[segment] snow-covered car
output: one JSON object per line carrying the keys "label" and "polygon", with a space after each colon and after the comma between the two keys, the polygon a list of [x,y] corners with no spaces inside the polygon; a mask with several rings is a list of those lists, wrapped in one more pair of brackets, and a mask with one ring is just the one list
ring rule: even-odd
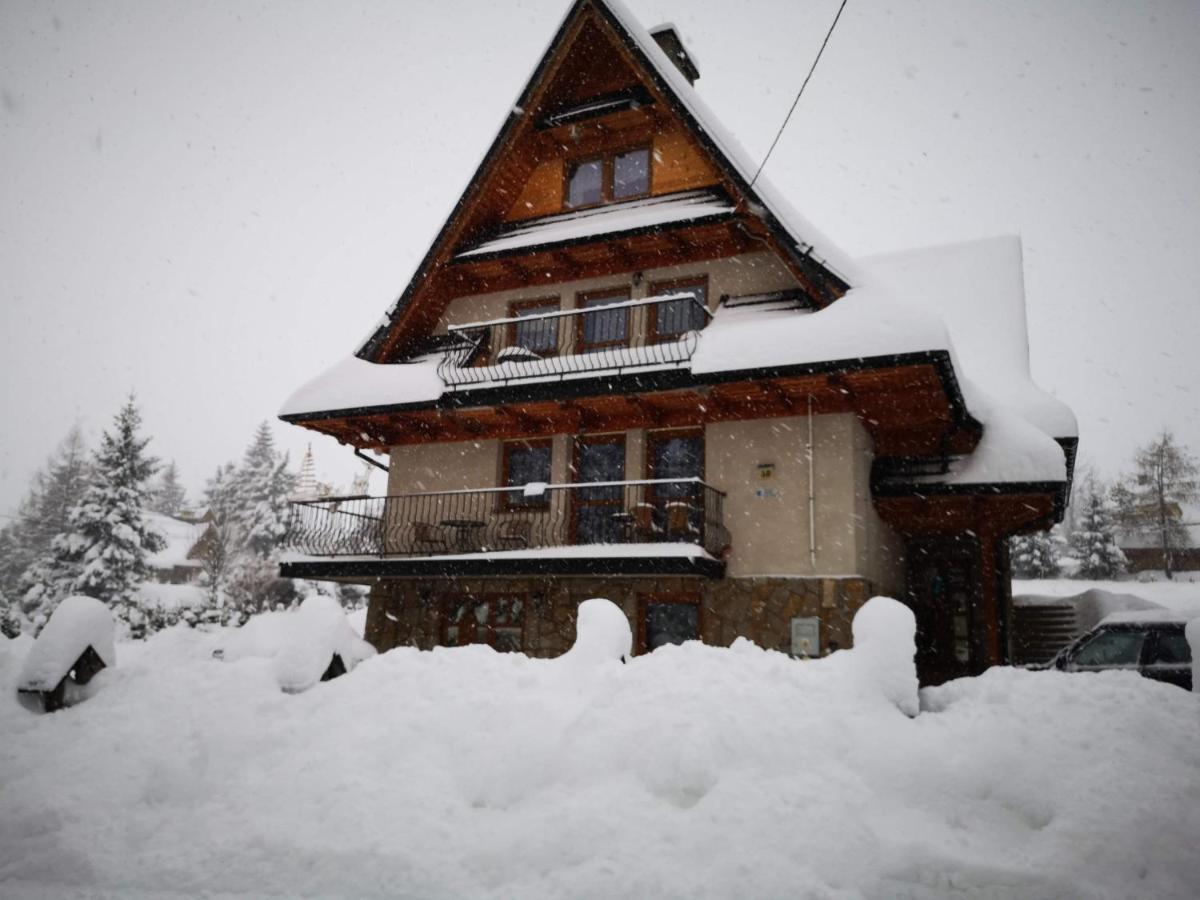
{"label": "snow-covered car", "polygon": [[1185,625],[1196,616],[1165,610],[1143,611],[1114,613],[1058,653],[1051,665],[1058,670],[1073,672],[1120,670],[1134,670],[1146,677],[1191,690],[1193,681],[1191,649],[1185,635]]}

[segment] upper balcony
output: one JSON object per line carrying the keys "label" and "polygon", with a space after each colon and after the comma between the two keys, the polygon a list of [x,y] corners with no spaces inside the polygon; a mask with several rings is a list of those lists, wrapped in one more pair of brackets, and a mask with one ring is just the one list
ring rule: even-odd
{"label": "upper balcony", "polygon": [[596,297],[581,309],[539,311],[535,304],[528,313],[507,318],[450,326],[437,373],[450,390],[514,382],[545,381],[677,368],[687,364],[697,347],[699,333],[713,317],[698,291],[685,290],[634,300]]}
{"label": "upper balcony", "polygon": [[438,575],[567,574],[694,574],[720,576],[730,536],[723,522],[725,494],[697,478],[558,484],[534,483],[523,487],[414,493],[381,497],[345,497],[293,502],[288,541],[292,554],[284,561],[284,574],[292,577],[337,578]]}

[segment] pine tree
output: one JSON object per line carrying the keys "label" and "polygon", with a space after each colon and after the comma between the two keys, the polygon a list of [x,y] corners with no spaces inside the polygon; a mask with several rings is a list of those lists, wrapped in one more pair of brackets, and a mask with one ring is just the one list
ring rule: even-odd
{"label": "pine tree", "polygon": [[219,467],[205,486],[206,516],[209,526],[201,543],[201,560],[211,609],[218,610],[224,608],[224,598],[238,546],[237,529],[236,467],[232,462]]}
{"label": "pine tree", "polygon": [[1134,476],[1121,485],[1115,495],[1120,511],[1121,524],[1152,538],[1161,551],[1164,572],[1168,578],[1173,577],[1175,555],[1189,544],[1188,532],[1183,523],[1183,507],[1200,499],[1200,466],[1187,449],[1179,445],[1168,429],[1157,439],[1138,450],[1135,460],[1136,470]]}
{"label": "pine tree", "polygon": [[1061,540],[1054,532],[1044,531],[1015,537],[1011,540],[1010,551],[1014,578],[1035,579],[1053,578],[1059,575],[1061,566],[1059,561]]}
{"label": "pine tree", "polygon": [[230,596],[242,611],[256,611],[290,605],[295,598],[293,585],[278,576],[279,549],[286,534],[289,517],[289,499],[296,487],[296,476],[288,470],[287,457],[276,450],[269,425],[264,422],[259,427],[233,479],[233,506],[232,517],[236,546],[236,558],[229,584]]}
{"label": "pine tree", "polygon": [[1091,479],[1076,495],[1079,508],[1076,518],[1076,526],[1070,541],[1072,555],[1080,562],[1076,576],[1085,579],[1110,579],[1124,572],[1126,563],[1124,555],[1116,543],[1114,518],[1115,512],[1102,484]]}
{"label": "pine tree", "polygon": [[21,624],[9,600],[0,591],[0,634],[7,638],[16,638],[21,632]]}
{"label": "pine tree", "polygon": [[144,627],[145,618],[136,603],[136,590],[148,575],[147,554],[162,550],[164,543],[162,537],[148,528],[142,513],[148,494],[148,482],[158,463],[145,453],[149,438],[140,438],[141,417],[132,394],[114,419],[112,431],[103,433],[100,447],[95,454],[93,481],[69,514],[70,532],[53,541],[59,563],[80,568],[74,583],[74,590],[105,602],[137,633]]}
{"label": "pine tree", "polygon": [[86,488],[90,474],[86,448],[79,426],[74,426],[60,443],[44,469],[35,476],[33,485],[19,512],[13,539],[14,567],[19,566],[15,583],[6,575],[5,590],[19,600],[19,608],[26,619],[35,620],[48,614],[62,597],[70,591],[74,577],[78,572],[58,563],[52,541],[70,530],[69,515]]}
{"label": "pine tree", "polygon": [[186,506],[186,492],[179,480],[177,468],[175,462],[171,461],[163,470],[158,483],[154,489],[149,507],[154,511],[169,516],[178,516]]}

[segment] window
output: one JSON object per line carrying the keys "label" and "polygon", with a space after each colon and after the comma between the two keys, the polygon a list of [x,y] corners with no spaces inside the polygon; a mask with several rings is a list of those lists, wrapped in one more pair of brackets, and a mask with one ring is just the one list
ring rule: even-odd
{"label": "window", "polygon": [[1077,651],[1072,662],[1078,667],[1109,667],[1134,666],[1138,665],[1146,635],[1144,631],[1134,630],[1103,631]]}
{"label": "window", "polygon": [[579,487],[572,491],[572,508],[573,536],[576,544],[619,543],[623,535],[620,517],[625,508],[625,491],[622,485],[610,482],[623,482],[625,475],[625,442],[623,434],[610,435],[581,437],[576,440],[572,467],[573,481],[578,484],[601,483],[599,487]]}
{"label": "window", "polygon": [[692,596],[652,596],[643,598],[641,604],[641,618],[639,624],[639,643],[641,652],[649,652],[668,644],[681,644],[689,640],[700,640],[700,609],[699,598]]}
{"label": "window", "polygon": [[651,285],[651,295],[658,296],[689,292],[694,294],[698,303],[688,299],[667,302],[651,306],[649,319],[650,341],[655,342],[674,340],[690,331],[700,331],[707,323],[707,316],[704,308],[707,304],[707,279],[661,282]]}
{"label": "window", "polygon": [[[522,488],[529,484],[549,483],[551,476],[552,444],[550,440],[509,442],[502,445],[502,486],[512,488]],[[538,507],[548,505],[547,493],[527,494],[519,490],[511,490],[503,494],[507,507]]]}
{"label": "window", "polygon": [[510,318],[529,318],[529,320],[510,324],[509,343],[510,347],[521,349],[540,356],[554,355],[558,348],[558,318],[537,318],[547,313],[559,311],[559,299],[555,297],[514,303],[510,307]]}
{"label": "window", "polygon": [[[648,479],[669,479],[704,478],[704,440],[702,431],[688,430],[687,431],[653,432],[648,436]],[[692,484],[654,485],[656,496],[662,498],[699,497]]]}
{"label": "window", "polygon": [[520,652],[523,647],[522,633],[524,620],[525,599],[522,595],[492,594],[481,598],[467,595],[452,595],[446,598],[442,646],[455,647],[476,644],[486,644],[501,652]]}
{"label": "window", "polygon": [[577,207],[597,204],[603,201],[604,159],[593,159],[577,163],[571,168],[568,180],[567,199],[567,207]]}
{"label": "window", "polygon": [[650,163],[650,150],[643,148],[616,155],[613,160],[613,183],[612,196],[615,201],[644,195],[649,192]]}
{"label": "window", "polygon": [[1180,631],[1158,631],[1157,636],[1157,641],[1151,664],[1163,666],[1185,666],[1190,664],[1192,660],[1191,651],[1184,633]]}
{"label": "window", "polygon": [[[579,317],[577,340],[579,352],[586,353],[609,347],[625,346],[628,340],[629,324],[629,306],[612,309],[599,309],[595,312],[587,313]],[[578,306],[584,310],[608,306],[629,300],[630,295],[627,289],[579,295]]]}
{"label": "window", "polygon": [[651,160],[651,149],[643,147],[604,156],[577,161],[568,168],[565,192],[565,207],[576,208],[641,197],[650,194]]}

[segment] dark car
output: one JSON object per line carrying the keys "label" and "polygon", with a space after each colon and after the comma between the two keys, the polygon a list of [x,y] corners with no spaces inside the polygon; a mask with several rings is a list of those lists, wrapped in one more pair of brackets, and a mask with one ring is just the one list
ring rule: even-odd
{"label": "dark car", "polygon": [[1102,671],[1127,669],[1137,671],[1145,677],[1179,686],[1187,690],[1192,690],[1192,654],[1185,636],[1185,626],[1190,616],[1164,612],[1160,613],[1122,613],[1111,616],[1058,653],[1051,665],[1057,669],[1070,672]]}

